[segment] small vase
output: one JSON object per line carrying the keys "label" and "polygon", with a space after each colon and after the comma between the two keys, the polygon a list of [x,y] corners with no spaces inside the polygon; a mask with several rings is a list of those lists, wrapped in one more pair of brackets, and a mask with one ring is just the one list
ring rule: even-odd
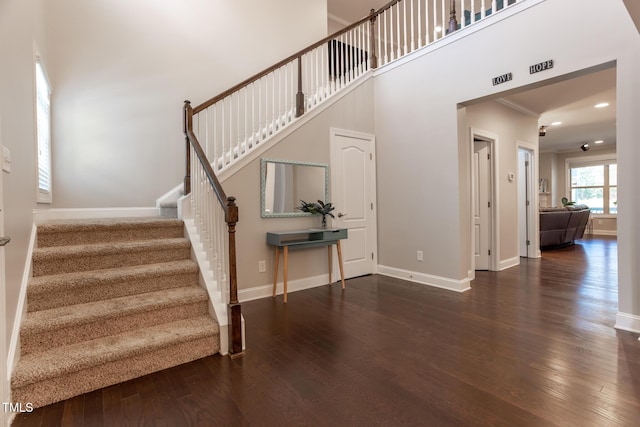
{"label": "small vase", "polygon": [[327,228],[327,223],[326,216],[323,215],[322,218],[322,228]]}

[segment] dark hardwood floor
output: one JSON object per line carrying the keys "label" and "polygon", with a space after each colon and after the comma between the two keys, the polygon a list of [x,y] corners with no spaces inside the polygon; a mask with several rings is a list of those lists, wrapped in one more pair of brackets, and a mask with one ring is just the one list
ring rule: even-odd
{"label": "dark hardwood floor", "polygon": [[243,303],[248,347],[245,357],[235,359],[213,356],[16,416],[15,426],[336,426],[640,426],[640,343],[634,334],[613,329],[617,307],[617,246],[615,238],[586,238],[574,246],[543,252],[542,259],[522,260],[520,266],[501,272],[478,272],[471,291],[461,294],[380,276],[370,276],[349,280],[344,293],[337,284],[289,294],[289,304],[283,305],[282,296]]}

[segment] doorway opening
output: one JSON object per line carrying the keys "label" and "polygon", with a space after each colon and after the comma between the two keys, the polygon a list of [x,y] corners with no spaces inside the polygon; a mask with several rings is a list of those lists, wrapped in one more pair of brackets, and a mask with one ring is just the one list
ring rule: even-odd
{"label": "doorway opening", "polygon": [[471,202],[472,212],[472,250],[473,270],[497,270],[495,263],[498,251],[496,234],[498,230],[496,223],[497,192],[495,188],[496,155],[497,135],[477,129],[471,129],[471,149],[472,169],[471,178],[472,198]]}
{"label": "doorway opening", "polygon": [[537,209],[538,203],[537,199],[538,193],[538,177],[536,155],[536,149],[534,145],[518,141],[518,148],[518,233],[519,255],[522,258],[540,258],[539,241],[537,234],[538,226],[537,227],[538,220]]}

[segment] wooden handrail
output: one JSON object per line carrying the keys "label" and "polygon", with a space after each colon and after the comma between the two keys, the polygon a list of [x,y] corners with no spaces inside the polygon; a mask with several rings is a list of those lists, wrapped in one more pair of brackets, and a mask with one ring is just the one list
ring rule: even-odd
{"label": "wooden handrail", "polygon": [[221,205],[226,209],[227,197],[208,160],[196,136],[193,132],[193,110],[190,103],[187,99],[184,103],[184,131],[187,144],[187,158],[184,194],[190,194],[190,180],[186,180],[188,176],[190,178],[190,146],[192,146],[197,156],[201,163],[207,177]]}
{"label": "wooden handrail", "polygon": [[229,280],[229,296],[228,311],[229,325],[228,329],[229,335],[229,351],[233,357],[242,354],[241,307],[238,298],[237,263],[235,238],[236,226],[239,216],[235,197],[227,197],[208,160],[196,136],[193,132],[193,110],[188,99],[184,104],[183,129],[186,141],[187,171],[185,177],[185,183],[184,194],[190,194],[190,177],[191,173],[190,154],[192,147],[200,163],[215,194],[225,213],[225,220],[228,230],[229,268],[228,272]]}
{"label": "wooden handrail", "polygon": [[256,81],[283,66],[297,59],[341,35],[366,22],[375,22],[375,18],[381,13],[403,0],[394,0],[389,3],[354,23],[330,35],[298,52],[282,60],[260,72],[212,98],[193,108],[193,115],[202,111],[246,86]]}

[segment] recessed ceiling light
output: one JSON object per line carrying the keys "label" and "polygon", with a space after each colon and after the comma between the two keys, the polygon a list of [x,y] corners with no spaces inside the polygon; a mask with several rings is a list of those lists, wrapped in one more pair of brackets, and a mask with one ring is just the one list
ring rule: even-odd
{"label": "recessed ceiling light", "polygon": [[596,140],[598,141],[594,141],[594,144],[601,144],[605,141],[601,140]]}
{"label": "recessed ceiling light", "polygon": [[609,103],[607,102],[603,102],[599,103],[593,106],[596,108],[604,108],[609,106]]}
{"label": "recessed ceiling light", "polygon": [[556,126],[560,125],[563,123],[560,121],[555,121],[557,122],[552,122],[551,125]]}

